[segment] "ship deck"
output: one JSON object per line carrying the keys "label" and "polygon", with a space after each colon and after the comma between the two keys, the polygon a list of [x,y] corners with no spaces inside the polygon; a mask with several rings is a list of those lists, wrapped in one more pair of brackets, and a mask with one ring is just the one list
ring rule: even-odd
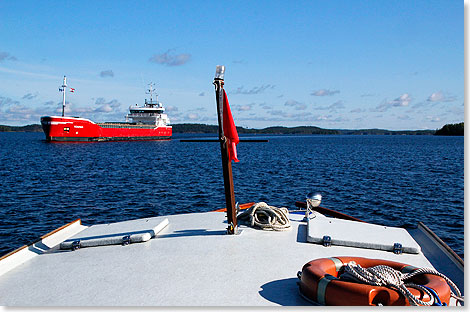
{"label": "ship deck", "polygon": [[264,231],[241,225],[241,235],[225,235],[227,225],[224,211],[165,216],[133,220],[109,224],[101,224],[78,228],[72,238],[106,237],[114,234],[133,233],[153,228],[168,217],[169,225],[149,241],[125,246],[117,245],[83,248],[74,251],[60,250],[58,246],[37,251],[34,257],[0,276],[0,305],[9,306],[239,306],[312,305],[308,302],[299,295],[296,275],[305,263],[317,258],[337,256],[354,256],[385,259],[409,264],[419,267],[433,267],[423,253],[398,255],[388,251],[336,246],[327,247],[307,242],[307,226],[302,214],[290,213],[292,228],[288,231]]}
{"label": "ship deck", "polygon": [[152,129],[158,127],[154,124],[140,124],[121,122],[106,122],[104,123],[97,123],[100,127],[105,128],[118,128],[147,129]]}

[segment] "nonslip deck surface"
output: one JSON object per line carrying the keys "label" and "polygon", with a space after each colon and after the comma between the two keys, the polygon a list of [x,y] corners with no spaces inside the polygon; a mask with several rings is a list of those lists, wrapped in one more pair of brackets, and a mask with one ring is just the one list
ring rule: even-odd
{"label": "nonslip deck surface", "polygon": [[291,214],[292,230],[283,232],[263,231],[243,226],[241,235],[231,236],[225,234],[226,220],[224,211],[176,215],[134,220],[117,223],[91,226],[77,234],[75,238],[99,237],[119,233],[147,230],[154,227],[167,217],[170,224],[155,238],[143,243],[84,248],[74,251],[64,251],[53,249],[28,261],[0,277],[0,305],[7,306],[215,306],[311,305],[299,295],[296,275],[305,263],[317,258],[337,256],[356,256],[385,259],[410,264],[421,267],[432,267],[422,253],[396,255],[390,252],[339,246],[324,247],[320,245],[306,242],[307,226],[302,220],[303,215]]}

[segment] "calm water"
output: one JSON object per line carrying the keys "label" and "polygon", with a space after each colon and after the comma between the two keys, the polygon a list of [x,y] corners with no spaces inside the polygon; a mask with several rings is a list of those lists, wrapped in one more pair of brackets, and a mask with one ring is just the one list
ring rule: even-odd
{"label": "calm water", "polygon": [[[225,207],[219,145],[215,143],[181,143],[176,135],[172,141],[115,142],[93,143],[45,143],[43,133],[0,133],[0,256],[64,224],[79,218],[87,225],[170,214],[213,210]],[[414,225],[421,220],[462,257],[464,253],[464,142],[463,137],[398,136],[272,136],[267,143],[240,143],[238,149],[240,162],[233,165],[236,200],[240,202],[265,201],[272,205],[294,208],[295,200],[303,200],[309,191],[319,191],[323,196],[322,206],[340,211],[370,222],[394,226]]]}

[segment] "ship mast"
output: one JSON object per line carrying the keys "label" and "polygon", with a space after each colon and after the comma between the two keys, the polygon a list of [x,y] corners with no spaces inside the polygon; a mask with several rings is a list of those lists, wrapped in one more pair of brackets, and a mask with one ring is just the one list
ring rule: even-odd
{"label": "ship mast", "polygon": [[[154,83],[150,82],[152,83],[149,83],[149,88],[146,93],[146,94],[150,94],[150,103],[148,103],[152,105],[154,104],[153,101],[153,93],[155,90],[153,86],[154,86]],[[157,99],[156,100],[157,105],[158,103],[158,95],[156,95]]]}
{"label": "ship mast", "polygon": [[59,92],[60,90],[63,94],[62,112],[62,117],[64,117],[65,105],[66,102],[65,97],[66,90],[67,86],[66,81],[66,76],[64,75],[63,81],[63,85],[59,88]]}

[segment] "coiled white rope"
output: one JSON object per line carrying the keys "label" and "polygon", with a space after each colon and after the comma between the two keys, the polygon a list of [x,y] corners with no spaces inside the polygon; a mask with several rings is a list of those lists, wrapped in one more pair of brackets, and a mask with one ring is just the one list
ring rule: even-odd
{"label": "coiled white rope", "polygon": [[290,224],[289,215],[288,209],[283,207],[279,208],[272,206],[267,205],[265,202],[258,202],[251,207],[240,213],[237,217],[237,220],[248,221],[252,227],[256,226],[264,230],[271,230],[280,231],[289,230],[291,226]]}
{"label": "coiled white rope", "polygon": [[[379,286],[384,286],[395,289],[408,299],[411,305],[424,305],[429,306],[434,304],[438,298],[435,297],[426,287],[412,283],[404,283],[408,280],[420,274],[433,274],[441,277],[454,289],[455,293],[451,290],[451,295],[457,300],[464,303],[464,298],[462,297],[459,289],[450,279],[441,273],[433,269],[427,268],[421,268],[409,273],[403,273],[388,266],[380,265],[368,268],[364,268],[352,261],[344,265],[344,272],[341,276],[341,278],[350,279],[372,285]],[[420,289],[424,292],[427,293],[432,300],[428,302],[424,302],[410,292],[408,288],[413,288]]]}

